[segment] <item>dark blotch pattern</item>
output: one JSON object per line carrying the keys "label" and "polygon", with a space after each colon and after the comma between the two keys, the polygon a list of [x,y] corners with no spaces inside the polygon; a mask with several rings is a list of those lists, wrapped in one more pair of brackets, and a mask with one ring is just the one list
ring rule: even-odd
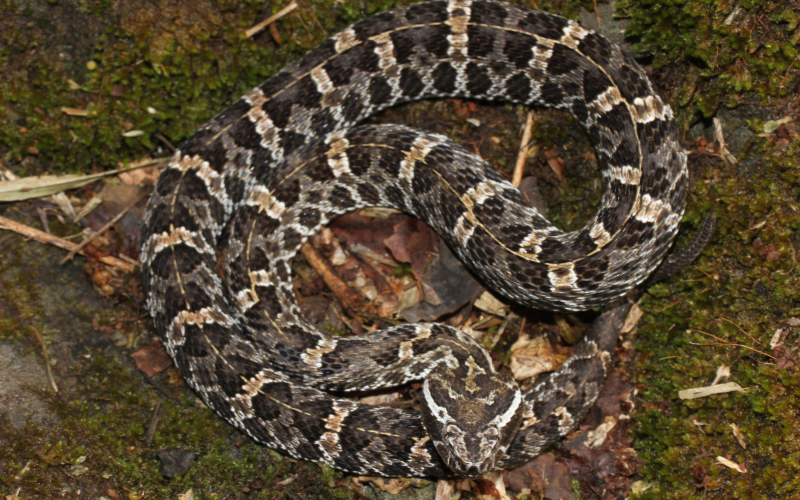
{"label": "dark blotch pattern", "polygon": [[556,44],[553,48],[551,57],[550,57],[547,68],[550,75],[555,76],[560,76],[574,71],[581,67],[579,56],[570,48],[562,44]]}
{"label": "dark blotch pattern", "polygon": [[521,69],[527,67],[529,62],[533,56],[532,48],[536,46],[536,38],[532,36],[523,33],[507,32],[503,49],[503,53],[509,62],[513,64],[517,69]]}
{"label": "dark blotch pattern", "polygon": [[[492,52],[495,38],[495,34],[493,30],[484,26],[479,26],[471,25],[467,27],[468,41],[467,50],[469,57],[477,59],[483,58]],[[473,16],[474,14],[474,6],[473,8]]]}
{"label": "dark blotch pattern", "polygon": [[601,94],[607,90],[612,84],[611,80],[597,68],[591,67],[584,72],[583,84],[584,94],[584,98],[587,103],[591,103],[593,101]]}
{"label": "dark blotch pattern", "polygon": [[474,63],[469,63],[466,68],[467,82],[467,89],[470,94],[478,96],[486,94],[493,84],[486,68]]}
{"label": "dark blotch pattern", "polygon": [[346,188],[340,186],[336,186],[331,192],[329,196],[329,200],[334,207],[338,207],[344,209],[351,208],[355,204],[350,193]]}
{"label": "dark blotch pattern", "polygon": [[436,90],[444,94],[450,94],[455,91],[457,72],[449,63],[441,63],[434,70],[432,75],[434,79],[433,85]]}
{"label": "dark blotch pattern", "polygon": [[424,83],[415,70],[409,67],[407,67],[402,70],[399,82],[399,84],[404,96],[411,98],[418,96],[424,88]]}
{"label": "dark blotch pattern", "polygon": [[557,40],[563,36],[563,30],[570,22],[563,18],[542,12],[531,12],[518,23],[518,27],[534,34],[542,36],[546,38]]}
{"label": "dark blotch pattern", "polygon": [[390,101],[393,94],[393,90],[389,84],[387,78],[380,76],[372,78],[369,85],[370,99],[372,105],[379,106],[386,104]]}
{"label": "dark blotch pattern", "polygon": [[516,102],[526,102],[530,99],[531,87],[530,79],[523,73],[519,73],[509,78],[506,83],[506,92],[511,99]]}

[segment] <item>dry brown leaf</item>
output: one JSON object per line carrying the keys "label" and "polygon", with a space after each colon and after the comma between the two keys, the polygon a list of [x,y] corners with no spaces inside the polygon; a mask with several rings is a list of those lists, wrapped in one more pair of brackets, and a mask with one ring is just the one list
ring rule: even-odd
{"label": "dry brown leaf", "polygon": [[435,500],[451,500],[454,498],[460,497],[460,493],[455,492],[455,482],[452,480],[448,480],[440,479],[437,483],[437,488],[436,493]]}
{"label": "dry brown leaf", "polygon": [[75,108],[67,107],[62,107],[61,110],[64,113],[70,116],[76,116],[85,117],[89,115],[89,110]]}
{"label": "dry brown leaf", "polygon": [[556,157],[548,160],[547,161],[551,169],[556,175],[561,182],[567,182],[563,175],[564,168],[565,164],[564,160],[560,157]]}
{"label": "dry brown leaf", "polygon": [[637,326],[639,321],[643,315],[643,312],[640,308],[638,304],[634,304],[631,308],[626,318],[620,331],[620,334],[626,334],[631,332],[635,330]]}
{"label": "dry brown leaf", "polygon": [[487,291],[480,295],[474,304],[474,307],[494,315],[502,317],[506,315],[506,311],[508,307]]}
{"label": "dry brown leaf", "polygon": [[511,348],[511,361],[510,368],[515,379],[521,380],[535,376],[541,373],[555,370],[563,362],[564,357],[557,354],[552,350],[552,346],[545,336],[541,336],[530,340],[526,338],[522,338],[513,344]]}
{"label": "dry brown leaf", "polygon": [[608,435],[609,431],[615,427],[617,420],[615,417],[609,415],[605,417],[603,422],[596,428],[587,432],[587,436],[586,445],[592,448],[599,448],[605,441]]}
{"label": "dry brown leaf", "polygon": [[473,491],[479,500],[493,500],[497,499],[504,500],[511,500],[505,489],[502,472],[491,472],[474,481],[475,487]]}
{"label": "dry brown leaf", "polygon": [[152,377],[168,368],[172,364],[172,360],[167,354],[162,345],[158,339],[154,339],[152,342],[130,355],[133,358],[138,369],[145,373],[148,377]]}

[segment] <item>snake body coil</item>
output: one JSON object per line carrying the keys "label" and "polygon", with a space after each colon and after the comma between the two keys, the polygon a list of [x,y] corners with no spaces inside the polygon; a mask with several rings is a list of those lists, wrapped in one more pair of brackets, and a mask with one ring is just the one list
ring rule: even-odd
{"label": "snake body coil", "polygon": [[[596,399],[615,340],[593,330],[559,370],[523,396],[511,378],[495,373],[487,353],[460,331],[439,325],[409,325],[354,338],[331,338],[305,323],[293,298],[289,263],[300,245],[331,218],[367,205],[398,207],[427,221],[463,261],[499,293],[520,304],[551,310],[583,310],[607,303],[643,281],[661,261],[672,243],[683,211],[687,181],[685,153],[679,145],[672,113],[635,62],[603,37],[559,16],[499,3],[455,0],[417,4],[373,16],[339,33],[232,104],[189,138],[160,177],[147,209],[141,257],[147,304],[159,335],[185,379],[210,408],[255,439],[299,459],[321,461],[356,474],[394,476],[477,476],[489,470],[518,466],[574,427]],[[523,201],[519,193],[490,167],[444,137],[399,126],[352,126],[366,117],[401,102],[440,97],[459,97],[555,107],[569,111],[586,129],[604,166],[606,188],[598,215],[582,230],[564,234]],[[423,379],[426,407],[420,412],[364,405],[323,392],[375,389]],[[218,245],[225,247],[224,280],[217,271]]]}

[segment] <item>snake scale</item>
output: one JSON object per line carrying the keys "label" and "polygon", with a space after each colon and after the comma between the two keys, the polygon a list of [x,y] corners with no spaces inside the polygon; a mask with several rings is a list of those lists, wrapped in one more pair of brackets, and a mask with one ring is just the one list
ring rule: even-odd
{"label": "snake scale", "polygon": [[[416,4],[372,16],[344,30],[242,97],[198,130],[178,150],[155,187],[146,211],[141,258],[147,305],[160,338],[187,382],[210,408],[256,440],[298,459],[323,462],[354,474],[390,476],[473,476],[522,464],[575,426],[597,397],[616,338],[595,327],[560,369],[523,395],[509,374],[495,372],[487,352],[460,330],[436,324],[405,325],[352,338],[330,337],[303,321],[292,291],[290,261],[305,240],[333,217],[368,205],[395,207],[427,221],[465,264],[497,292],[518,304],[556,311],[584,310],[610,302],[643,281],[663,259],[674,238],[684,209],[687,182],[686,153],[679,145],[673,115],[640,68],[628,55],[599,35],[559,16],[515,6],[484,1],[452,0]],[[394,125],[355,126],[361,120],[400,102],[453,96],[566,109],[585,128],[604,167],[605,190],[598,213],[583,229],[566,234],[551,225],[495,170],[443,136]],[[422,379],[425,404],[420,411],[368,406],[333,394],[393,386]]]}

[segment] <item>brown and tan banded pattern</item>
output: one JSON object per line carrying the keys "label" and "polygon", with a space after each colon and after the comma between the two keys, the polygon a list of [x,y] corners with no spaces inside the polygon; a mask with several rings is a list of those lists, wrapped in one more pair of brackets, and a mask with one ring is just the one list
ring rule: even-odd
{"label": "brown and tan banded pattern", "polygon": [[[229,106],[185,142],[159,180],[147,209],[141,256],[148,307],[162,341],[189,384],[213,410],[258,441],[300,459],[320,461],[356,474],[398,476],[478,475],[491,469],[519,465],[574,427],[596,398],[616,336],[601,326],[621,319],[604,315],[567,364],[523,396],[513,381],[494,372],[489,356],[462,331],[439,325],[408,325],[355,338],[331,338],[305,323],[293,298],[289,265],[299,246],[332,217],[367,205],[394,206],[426,220],[469,267],[496,291],[523,305],[553,310],[582,310],[605,304],[643,281],[661,261],[673,241],[683,210],[687,179],[685,153],[679,146],[672,113],[631,58],[597,34],[558,16],[498,3],[456,0],[416,4],[374,16],[345,29]],[[454,96],[561,108],[571,113],[586,129],[605,168],[606,189],[598,215],[582,230],[564,234],[523,201],[521,195],[490,167],[443,137],[398,126],[352,127],[385,107],[413,100]],[[421,379],[427,406],[421,412],[366,406],[333,396],[324,391],[368,390],[400,384]],[[225,282],[216,272],[219,246],[225,248]]]}

